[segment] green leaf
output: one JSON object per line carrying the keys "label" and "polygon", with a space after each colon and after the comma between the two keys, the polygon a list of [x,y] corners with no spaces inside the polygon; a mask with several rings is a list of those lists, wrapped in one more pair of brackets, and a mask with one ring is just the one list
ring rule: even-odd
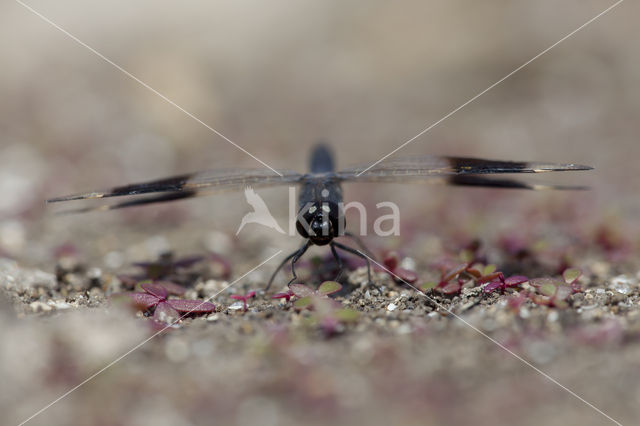
{"label": "green leaf", "polygon": [[326,281],[319,286],[318,291],[320,293],[323,295],[329,295],[337,292],[341,290],[342,288],[341,284],[337,282],[331,281]]}
{"label": "green leaf", "polygon": [[426,291],[435,288],[438,284],[435,282],[426,282],[428,283],[424,283],[420,288],[422,291]]}
{"label": "green leaf", "polygon": [[582,274],[581,270],[576,268],[571,268],[564,271],[563,276],[564,279],[567,284],[570,284],[578,280]]}
{"label": "green leaf", "polygon": [[551,283],[547,283],[543,285],[542,285],[539,290],[541,294],[546,296],[551,297],[555,295],[557,289],[556,285],[555,285]]}
{"label": "green leaf", "polygon": [[300,309],[304,309],[310,307],[312,304],[312,298],[311,296],[307,296],[299,299],[294,303],[294,308]]}
{"label": "green leaf", "polygon": [[360,315],[360,312],[351,309],[343,308],[344,309],[339,309],[334,312],[335,318],[342,322],[353,322],[357,321]]}
{"label": "green leaf", "polygon": [[484,268],[483,273],[482,275],[485,276],[489,275],[493,273],[497,270],[497,266],[494,264],[489,264]]}

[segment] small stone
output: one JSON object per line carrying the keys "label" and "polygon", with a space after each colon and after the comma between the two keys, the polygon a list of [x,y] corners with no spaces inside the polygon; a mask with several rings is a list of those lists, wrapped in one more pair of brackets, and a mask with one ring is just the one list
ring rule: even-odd
{"label": "small stone", "polygon": [[244,309],[244,305],[242,302],[238,301],[229,306],[228,309],[233,311],[242,310]]}
{"label": "small stone", "polygon": [[610,282],[609,288],[616,292],[624,295],[628,295],[632,291],[633,281],[631,278],[624,275],[620,275],[611,279],[611,284]]}
{"label": "small stone", "polygon": [[64,301],[60,300],[50,300],[46,303],[50,306],[58,310],[63,310],[72,308],[72,305]]}
{"label": "small stone", "polygon": [[387,307],[387,311],[391,311],[389,312],[396,310],[398,306],[396,304],[392,303],[390,303]]}
{"label": "small stone", "polygon": [[31,303],[30,302],[29,306],[33,312],[48,312],[52,310],[53,308],[47,304],[39,301],[36,301]]}

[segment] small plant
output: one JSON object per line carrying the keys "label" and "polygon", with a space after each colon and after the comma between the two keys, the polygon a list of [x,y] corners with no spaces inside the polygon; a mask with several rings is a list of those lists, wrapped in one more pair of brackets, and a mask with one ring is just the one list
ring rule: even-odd
{"label": "small plant", "polygon": [[574,268],[569,268],[564,271],[562,275],[564,280],[572,289],[573,293],[581,292],[582,288],[578,281],[582,275],[582,271],[578,269]]}
{"label": "small plant", "polygon": [[386,254],[382,262],[385,268],[378,267],[374,268],[379,271],[383,271],[389,274],[396,283],[403,282],[403,281],[409,284],[415,283],[418,279],[417,274],[413,271],[403,268],[399,266],[401,262],[397,252],[392,251]]}
{"label": "small plant", "polygon": [[342,289],[342,285],[333,281],[326,281],[319,286],[317,290],[312,289],[312,288],[302,284],[292,284],[289,286],[290,290],[295,296],[299,298],[294,305],[297,308],[305,308],[311,306],[313,303],[314,298],[322,298],[338,292]]}
{"label": "small plant", "polygon": [[274,299],[286,299],[286,302],[288,302],[292,299],[291,298],[295,296],[295,295],[290,289],[285,292],[278,293],[272,296],[271,298]]}
{"label": "small plant", "polygon": [[499,289],[503,293],[507,288],[516,287],[528,281],[528,278],[523,276],[513,276],[506,279],[503,273],[497,270],[497,266],[492,264],[486,265],[479,263],[470,264],[468,263],[462,263],[442,272],[440,281],[437,283],[427,283],[422,286],[421,290],[426,291],[432,289],[443,294],[448,295],[459,293],[464,285],[471,281],[473,282],[474,286],[485,284],[483,291],[489,293]]}
{"label": "small plant", "polygon": [[132,300],[137,307],[146,312],[153,312],[153,317],[154,321],[162,323],[170,323],[180,318],[181,314],[194,315],[205,314],[215,311],[215,306],[211,303],[197,300],[169,299],[170,292],[163,286],[159,284],[150,282],[144,282],[139,285],[145,292],[136,292],[129,294]]}
{"label": "small plant", "polygon": [[246,312],[247,310],[247,301],[252,298],[256,297],[256,291],[249,291],[244,295],[240,295],[234,294],[230,296],[232,299],[239,300],[243,302],[243,311]]}
{"label": "small plant", "polygon": [[501,273],[497,278],[488,283],[483,289],[484,293],[489,293],[498,290],[503,294],[507,289],[512,287],[516,287],[530,280],[524,276],[515,276],[509,277],[505,279]]}
{"label": "small plant", "polygon": [[[298,310],[309,310],[313,312],[306,319],[309,325],[318,326],[327,337],[332,336],[340,332],[341,327],[348,323],[355,322],[359,317],[359,312],[345,308],[339,302],[328,297],[329,295],[334,294],[340,291],[342,287],[338,282],[328,281],[323,283],[315,290],[307,286],[300,284],[294,284],[290,285],[290,290],[293,296],[300,298],[294,303],[294,307]],[[289,293],[283,293],[283,296]]]}
{"label": "small plant", "polygon": [[529,281],[535,292],[529,294],[530,299],[535,303],[539,305],[543,305],[560,308],[567,308],[569,305],[567,300],[571,294],[582,291],[582,289],[578,281],[583,273],[578,269],[572,268],[564,271],[563,275],[563,279],[551,278],[537,278]]}

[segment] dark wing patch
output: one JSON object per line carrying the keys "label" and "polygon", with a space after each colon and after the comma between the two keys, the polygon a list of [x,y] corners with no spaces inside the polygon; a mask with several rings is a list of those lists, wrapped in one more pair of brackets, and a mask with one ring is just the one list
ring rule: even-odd
{"label": "dark wing patch", "polygon": [[463,157],[449,157],[425,156],[407,158],[393,159],[381,162],[368,170],[369,165],[365,165],[348,168],[337,173],[338,178],[344,181],[402,182],[427,178],[461,175],[472,175],[518,173],[537,173],[559,171],[567,171],[588,170],[592,167],[575,164],[561,164],[534,162],[519,162],[491,160]]}
{"label": "dark wing patch", "polygon": [[590,188],[583,186],[547,185],[543,184],[531,184],[511,179],[496,179],[482,176],[466,175],[456,175],[448,178],[442,182],[450,185],[459,186],[484,187],[489,188],[514,189],[543,190],[586,190]]}
{"label": "dark wing patch", "polygon": [[242,189],[247,186],[258,187],[273,186],[299,182],[302,177],[299,173],[288,171],[282,171],[282,176],[274,174],[271,170],[249,169],[231,169],[229,170],[214,170],[182,175],[145,182],[116,187],[105,191],[95,191],[58,197],[46,201],[50,203],[55,202],[125,196],[130,196],[155,193],[191,193],[207,189],[207,194],[211,193]]}

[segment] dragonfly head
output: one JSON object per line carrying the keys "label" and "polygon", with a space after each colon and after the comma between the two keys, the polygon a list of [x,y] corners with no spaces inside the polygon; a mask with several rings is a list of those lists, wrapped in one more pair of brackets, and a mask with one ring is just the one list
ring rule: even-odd
{"label": "dragonfly head", "polygon": [[322,246],[328,244],[336,237],[340,235],[341,230],[344,230],[344,217],[338,204],[329,202],[316,202],[312,203],[308,203],[300,209],[297,219],[296,226],[298,232],[302,237],[310,240],[313,244]]}

